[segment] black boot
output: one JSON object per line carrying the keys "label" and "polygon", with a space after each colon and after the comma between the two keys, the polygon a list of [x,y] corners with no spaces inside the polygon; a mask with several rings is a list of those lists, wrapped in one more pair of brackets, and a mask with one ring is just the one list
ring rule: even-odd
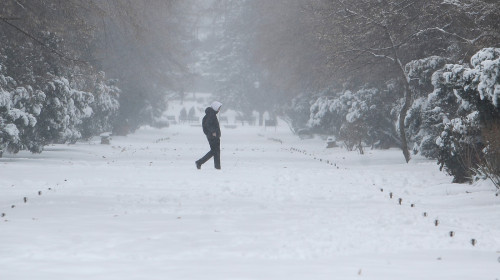
{"label": "black boot", "polygon": [[197,169],[201,169],[201,163],[200,163],[197,161],[195,161],[195,162]]}

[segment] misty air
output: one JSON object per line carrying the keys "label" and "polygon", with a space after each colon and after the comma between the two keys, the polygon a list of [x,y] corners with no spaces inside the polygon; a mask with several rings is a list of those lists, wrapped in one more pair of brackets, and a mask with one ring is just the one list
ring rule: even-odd
{"label": "misty air", "polygon": [[500,2],[492,0],[121,0],[0,0],[0,280],[11,280],[254,279],[280,280],[373,279],[500,280],[500,14]]}

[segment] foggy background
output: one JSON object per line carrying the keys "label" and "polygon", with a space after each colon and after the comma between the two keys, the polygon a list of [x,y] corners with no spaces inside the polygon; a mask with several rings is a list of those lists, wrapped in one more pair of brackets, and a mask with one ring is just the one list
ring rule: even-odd
{"label": "foggy background", "polygon": [[[420,1],[266,0],[160,0],[126,1],[2,0],[0,18],[0,57],[3,92],[10,92],[3,102],[2,131],[2,149],[14,152],[25,149],[39,153],[47,143],[71,142],[110,130],[123,136],[145,124],[161,126],[163,114],[170,100],[195,92],[211,93],[229,109],[238,111],[242,119],[248,120],[259,114],[255,124],[263,125],[265,118],[285,120],[293,131],[302,137],[318,134],[332,136],[342,141],[348,149],[362,151],[364,146],[375,148],[400,147],[407,162],[411,151],[433,158],[439,158],[440,152],[436,140],[446,128],[446,120],[459,119],[478,111],[475,121],[484,126],[498,119],[498,95],[494,89],[495,81],[486,85],[491,89],[484,92],[479,80],[471,82],[464,78],[446,81],[448,65],[472,69],[485,59],[495,59],[500,40],[499,2],[489,0]],[[453,88],[466,89],[454,93]]]}

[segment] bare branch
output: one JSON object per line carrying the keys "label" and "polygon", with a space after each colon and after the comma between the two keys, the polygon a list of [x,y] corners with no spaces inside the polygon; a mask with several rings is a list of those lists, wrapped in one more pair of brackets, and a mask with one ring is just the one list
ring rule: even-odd
{"label": "bare branch", "polygon": [[24,9],[27,9],[20,3],[18,2],[20,1],[15,0],[15,3],[19,6]]}
{"label": "bare branch", "polygon": [[369,49],[348,49],[350,50],[341,51],[336,53],[336,55],[338,55],[348,53],[355,53],[355,52],[359,53],[363,53],[368,54],[374,57],[378,58],[382,58],[387,59],[393,62],[395,62],[395,58],[392,57],[384,54],[379,54],[375,53],[375,50]]}
{"label": "bare branch", "polygon": [[476,39],[468,39],[459,35],[455,33],[449,32],[439,27],[430,27],[432,28],[427,28],[419,31],[411,35],[411,37],[417,37],[425,33],[432,31],[437,31],[442,33],[459,39],[470,44],[474,44],[474,43]]}

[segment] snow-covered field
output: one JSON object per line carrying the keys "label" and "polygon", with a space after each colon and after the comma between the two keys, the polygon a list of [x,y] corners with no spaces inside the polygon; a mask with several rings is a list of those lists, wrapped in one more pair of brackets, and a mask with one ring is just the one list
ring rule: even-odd
{"label": "snow-covered field", "polygon": [[101,145],[98,140],[72,145],[53,145],[37,156],[23,152],[16,155],[5,155],[0,160],[0,280],[79,279],[347,279],[474,279],[500,280],[500,198],[494,196],[494,188],[488,183],[470,186],[450,184],[451,178],[439,171],[435,163],[416,156],[406,165],[400,150],[369,151],[364,156],[338,148],[325,149],[325,142],[319,139],[299,140],[284,125],[272,130],[248,126],[222,130],[222,170],[215,170],[211,160],[198,171],[193,162],[210,149],[199,127],[173,125],[162,130],[146,127],[127,137],[113,137],[110,145]]}

